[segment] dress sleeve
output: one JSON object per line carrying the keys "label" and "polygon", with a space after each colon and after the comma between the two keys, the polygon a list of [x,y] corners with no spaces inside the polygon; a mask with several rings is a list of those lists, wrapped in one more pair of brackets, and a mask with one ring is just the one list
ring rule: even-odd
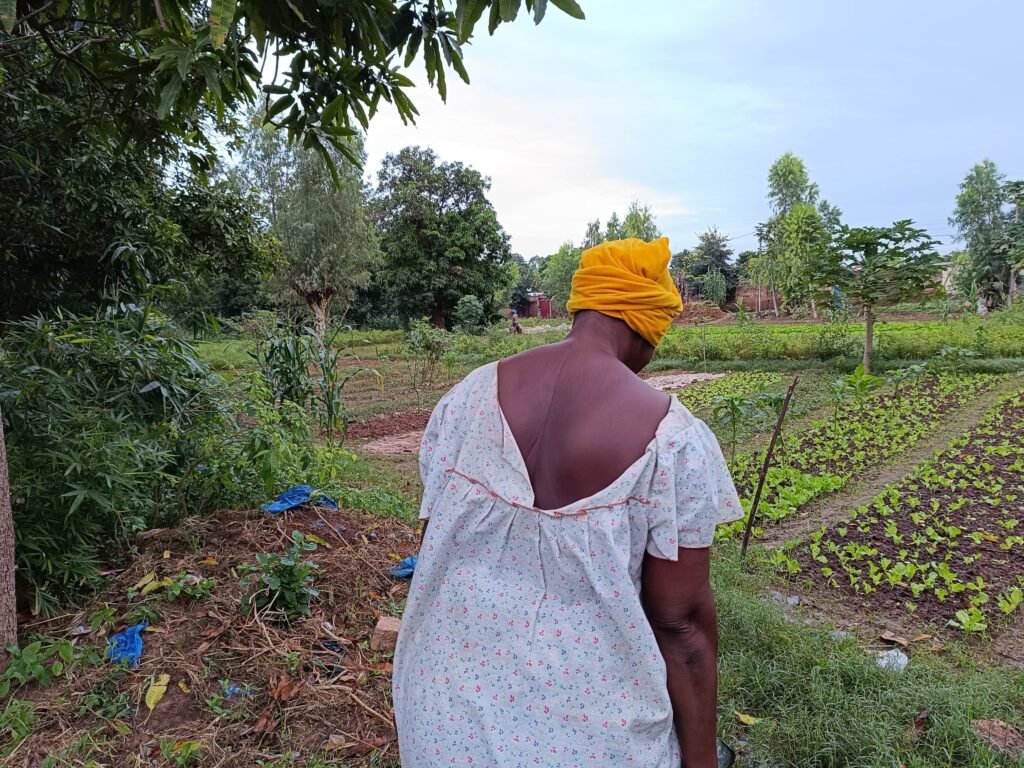
{"label": "dress sleeve", "polygon": [[646,551],[653,556],[673,561],[678,560],[678,548],[706,548],[713,544],[715,529],[718,525],[743,518],[743,511],[721,449],[715,436],[703,422],[696,420],[672,439],[668,445],[676,451],[666,457],[667,467],[659,468],[659,476],[652,497],[652,517]]}
{"label": "dress sleeve", "polygon": [[433,410],[421,441],[419,453],[419,465],[421,478],[424,489],[423,502],[418,519],[429,519],[432,511],[430,501],[438,496],[436,485],[444,482],[444,472],[446,467],[442,466],[443,440],[443,424],[448,405],[448,396],[444,396]]}

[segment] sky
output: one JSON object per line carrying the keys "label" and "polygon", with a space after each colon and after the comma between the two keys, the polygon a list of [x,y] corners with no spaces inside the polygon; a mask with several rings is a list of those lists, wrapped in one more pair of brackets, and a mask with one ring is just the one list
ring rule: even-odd
{"label": "sky", "polygon": [[432,147],[442,159],[468,163],[491,179],[490,198],[516,252],[528,258],[552,253],[566,240],[581,241],[588,221],[624,211],[634,198],[651,206],[674,251],[696,245],[698,233],[714,226],[729,237],[736,251],[755,248],[754,226],[768,217],[767,172],[772,162],[787,150],[801,156],[824,198],[841,207],[846,224],[882,226],[907,217],[949,246],[954,232],[948,223],[960,182],[973,164],[989,157],[1011,178],[1024,178],[1024,99],[1020,98],[1024,65],[1024,4],[1016,0],[861,0],[855,3],[785,0],[579,0],[588,18],[575,21],[551,6],[539,27],[525,15],[488,37],[485,24],[464,52],[472,84],[466,86],[450,71],[447,104],[427,88],[425,74],[415,66],[410,75],[418,84],[410,93],[421,114],[415,126],[404,126],[394,113],[381,109],[367,136],[368,171],[374,174],[384,156],[412,143]]}

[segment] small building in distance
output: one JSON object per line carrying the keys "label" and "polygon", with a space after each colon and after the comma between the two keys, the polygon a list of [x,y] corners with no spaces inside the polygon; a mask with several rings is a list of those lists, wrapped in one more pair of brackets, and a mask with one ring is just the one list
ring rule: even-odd
{"label": "small building in distance", "polygon": [[523,317],[548,319],[553,317],[551,298],[547,296],[542,292],[531,292],[527,294],[527,305]]}

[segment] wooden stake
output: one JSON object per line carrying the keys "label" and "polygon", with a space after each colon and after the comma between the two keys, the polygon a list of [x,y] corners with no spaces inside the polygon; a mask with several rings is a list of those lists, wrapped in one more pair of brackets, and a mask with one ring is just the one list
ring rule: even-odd
{"label": "wooden stake", "polygon": [[799,375],[795,375],[788,389],[781,409],[768,447],[760,474],[754,497],[746,523],[741,548],[741,559],[745,558],[756,514],[760,501],[766,477],[773,455],[776,443],[779,436],[794,392],[799,380]]}

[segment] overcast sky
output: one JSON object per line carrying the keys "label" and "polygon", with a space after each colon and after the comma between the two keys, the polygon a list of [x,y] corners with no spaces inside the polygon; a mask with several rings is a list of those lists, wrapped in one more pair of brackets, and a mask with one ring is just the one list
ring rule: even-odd
{"label": "overcast sky", "polygon": [[410,73],[421,86],[411,91],[421,114],[416,127],[406,127],[385,109],[375,118],[368,137],[369,169],[374,174],[383,156],[410,144],[429,145],[444,159],[467,162],[492,179],[491,199],[516,251],[528,258],[553,252],[564,240],[581,240],[588,220],[624,210],[633,198],[650,204],[675,251],[693,245],[699,232],[714,225],[733,239],[737,250],[754,247],[753,226],[767,217],[766,176],[771,162],[787,149],[802,157],[824,197],[841,208],[848,225],[881,225],[909,217],[946,242],[958,183],[972,164],[988,156],[1011,178],[1024,178],[1024,4],[1018,0],[862,0],[852,3],[791,0],[580,0],[588,19],[575,22],[552,6],[539,28],[524,16],[488,37],[485,30],[464,52],[472,83],[467,87],[451,72],[447,105],[426,88],[422,71]]}

